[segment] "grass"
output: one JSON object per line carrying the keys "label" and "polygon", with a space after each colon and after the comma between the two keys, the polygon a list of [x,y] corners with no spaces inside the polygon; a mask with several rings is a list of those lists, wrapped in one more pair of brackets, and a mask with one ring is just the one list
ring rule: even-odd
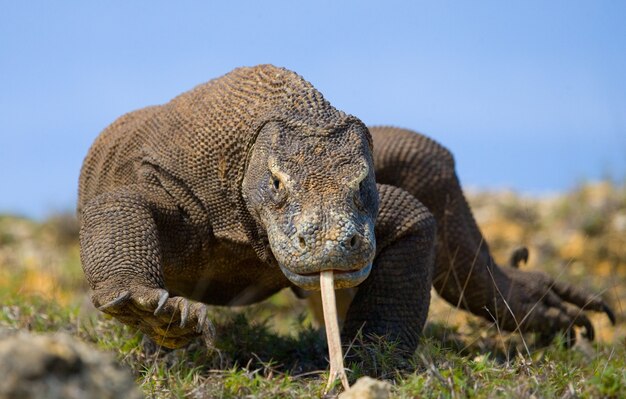
{"label": "grass", "polygon": [[[547,347],[534,345],[534,336],[500,333],[492,324],[453,308],[435,297],[432,304],[428,324],[418,351],[406,362],[399,363],[393,343],[378,341],[365,345],[357,341],[348,354],[348,365],[352,381],[372,371],[393,384],[392,392],[395,397],[485,398],[490,397],[626,398],[626,332],[622,323],[626,296],[626,234],[621,230],[626,224],[626,188],[602,184],[583,186],[575,191],[552,199],[536,200],[510,194],[494,193],[472,195],[471,200],[478,220],[497,259],[505,260],[512,249],[520,244],[528,245],[531,253],[528,269],[541,269],[596,292],[602,291],[618,313],[618,325],[612,328],[602,315],[593,315],[592,320],[597,328],[597,342],[589,343],[580,338],[574,348],[565,350],[562,336]],[[27,330],[38,332],[65,331],[104,351],[113,352],[120,362],[128,366],[146,396],[156,398],[321,397],[327,375],[326,345],[305,305],[285,290],[260,305],[235,309],[216,308],[212,315],[218,332],[215,347],[210,350],[199,340],[182,349],[172,351],[154,347],[144,341],[139,333],[92,309],[80,267],[75,226],[70,218],[59,216],[42,223],[10,216],[0,216],[0,328]],[[360,362],[351,361],[357,353]]]}

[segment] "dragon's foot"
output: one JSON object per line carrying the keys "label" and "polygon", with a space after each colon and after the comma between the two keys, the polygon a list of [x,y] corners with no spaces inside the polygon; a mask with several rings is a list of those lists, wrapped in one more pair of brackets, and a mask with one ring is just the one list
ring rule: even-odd
{"label": "dragon's foot", "polygon": [[566,343],[569,347],[575,343],[574,326],[584,328],[583,336],[592,341],[595,336],[594,326],[584,312],[589,310],[606,313],[612,324],[615,324],[615,316],[609,305],[597,295],[591,294],[572,285],[557,281],[544,273],[533,271],[522,271],[516,268],[506,267],[500,269],[504,273],[493,276],[496,285],[494,302],[489,307],[489,312],[501,328],[512,331],[529,332],[539,333],[543,340],[551,339],[559,332],[566,332]]}
{"label": "dragon's foot", "polygon": [[202,335],[207,343],[211,342],[215,334],[213,324],[207,319],[207,306],[181,297],[170,297],[168,292],[164,289],[141,286],[134,286],[127,290],[96,289],[92,294],[92,301],[99,310],[111,315],[126,324],[135,327],[147,335],[157,344],[169,348],[179,348],[190,342],[193,338]]}

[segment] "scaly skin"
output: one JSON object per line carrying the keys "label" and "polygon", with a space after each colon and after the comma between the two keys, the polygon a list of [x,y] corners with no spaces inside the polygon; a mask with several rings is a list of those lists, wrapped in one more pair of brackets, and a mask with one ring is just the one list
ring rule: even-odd
{"label": "scaly skin", "polygon": [[[384,334],[399,340],[403,349],[414,351],[427,314],[431,283],[449,301],[486,318],[494,315],[503,328],[551,334],[578,324],[586,327],[589,338],[593,338],[593,328],[584,315],[567,303],[586,309],[608,311],[605,303],[562,283],[554,283],[549,277],[496,266],[462,196],[450,154],[439,145],[421,135],[397,129],[376,128],[368,130],[361,121],[332,107],[310,84],[293,72],[267,65],[238,69],[181,95],[164,105],[146,108],[120,117],[97,138],[81,169],[78,210],[81,227],[81,261],[92,292],[92,301],[98,308],[139,329],[163,346],[180,347],[199,334],[212,335],[204,304],[235,305],[255,303],[286,287],[316,288],[321,270],[333,270],[337,287],[359,286],[348,312],[342,334],[348,340],[361,328],[366,333]],[[513,315],[503,310],[506,298]]]}

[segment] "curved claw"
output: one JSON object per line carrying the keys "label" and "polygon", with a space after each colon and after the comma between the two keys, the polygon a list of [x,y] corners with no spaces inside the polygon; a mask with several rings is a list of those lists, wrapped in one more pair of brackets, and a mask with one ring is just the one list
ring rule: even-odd
{"label": "curved claw", "polygon": [[520,263],[522,263],[526,264],[528,262],[529,254],[529,250],[525,247],[520,247],[513,251],[513,253],[512,253],[509,261],[509,265],[514,268],[519,268]]}
{"label": "curved claw", "polygon": [[608,317],[611,322],[612,326],[616,324],[616,319],[615,315],[613,311],[608,305],[604,304],[602,304],[602,310]]}
{"label": "curved claw", "polygon": [[165,304],[169,297],[169,293],[165,290],[159,290],[161,291],[159,299],[158,304],[153,314],[156,316],[161,312]]}
{"label": "curved claw", "polygon": [[125,302],[129,299],[131,295],[131,291],[123,291],[118,297],[107,303],[96,308],[99,309],[97,310],[104,311],[112,307],[115,307]]}
{"label": "curved claw", "polygon": [[189,307],[190,307],[189,303],[186,299],[182,298],[180,303],[179,306],[181,313],[180,327],[183,328],[186,326],[188,320],[189,314]]}
{"label": "curved claw", "polygon": [[207,310],[205,306],[202,306],[200,310],[197,312],[199,312],[198,319],[196,327],[196,332],[198,333],[202,333],[204,329],[204,325],[206,324],[207,318]]}

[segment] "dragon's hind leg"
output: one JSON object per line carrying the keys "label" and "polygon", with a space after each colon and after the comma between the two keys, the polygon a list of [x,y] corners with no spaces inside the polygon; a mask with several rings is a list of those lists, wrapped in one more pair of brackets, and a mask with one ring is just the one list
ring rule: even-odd
{"label": "dragon's hind leg", "polygon": [[[546,336],[554,336],[555,332],[566,331],[571,340],[574,336],[571,332],[573,326],[583,326],[586,338],[593,339],[593,327],[582,311],[589,310],[605,312],[613,323],[615,318],[609,306],[599,297],[562,282],[556,281],[543,272],[527,272],[509,266],[500,268],[494,261],[487,245],[473,217],[456,175],[453,157],[447,149],[431,139],[412,131],[394,128],[375,127],[370,129],[374,144],[374,158],[376,178],[378,183],[400,187],[414,196],[431,211],[437,221],[437,240],[433,284],[440,295],[452,304],[494,321],[502,328],[513,331],[534,331]],[[511,264],[516,266],[527,258],[527,253],[522,251],[512,254]]]}

